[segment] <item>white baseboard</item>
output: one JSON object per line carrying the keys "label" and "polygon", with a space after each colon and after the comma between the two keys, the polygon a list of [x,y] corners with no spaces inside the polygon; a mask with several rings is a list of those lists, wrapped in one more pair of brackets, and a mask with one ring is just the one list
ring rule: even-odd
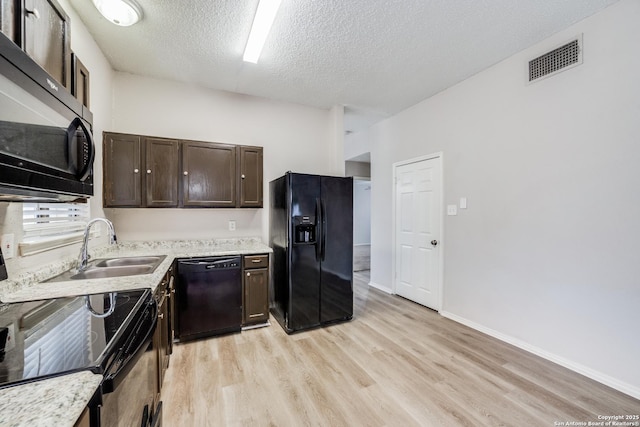
{"label": "white baseboard", "polygon": [[640,400],[640,388],[634,386],[607,375],[564,358],[532,345],[525,342],[481,325],[452,313],[444,311],[439,311],[442,316],[481,332],[555,363],[626,394]]}
{"label": "white baseboard", "polygon": [[388,294],[392,294],[392,290],[386,287],[384,287],[371,281],[370,281],[368,285],[371,287],[372,287]]}

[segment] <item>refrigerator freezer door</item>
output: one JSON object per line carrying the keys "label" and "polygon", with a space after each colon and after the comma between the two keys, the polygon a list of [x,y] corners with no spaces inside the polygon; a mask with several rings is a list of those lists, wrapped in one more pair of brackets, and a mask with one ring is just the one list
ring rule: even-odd
{"label": "refrigerator freezer door", "polygon": [[352,178],[322,177],[321,182],[321,191],[323,203],[321,233],[323,237],[322,248],[320,300],[320,323],[351,319],[353,315],[353,201],[353,182]]}
{"label": "refrigerator freezer door", "polygon": [[[290,239],[289,297],[287,326],[292,331],[309,328],[320,324],[320,307],[318,303],[320,296],[320,263],[316,255],[316,245],[320,244],[317,237],[315,243],[296,243]],[[320,176],[297,174],[289,174],[289,189],[291,196],[291,202],[289,212],[289,230],[293,228],[293,218],[308,217],[316,217],[317,208],[316,202],[320,197]],[[293,234],[293,229],[289,234]]]}

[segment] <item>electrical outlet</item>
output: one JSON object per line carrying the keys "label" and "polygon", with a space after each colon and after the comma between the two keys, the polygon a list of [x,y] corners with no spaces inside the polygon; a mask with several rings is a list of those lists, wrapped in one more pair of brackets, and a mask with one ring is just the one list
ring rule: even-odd
{"label": "electrical outlet", "polygon": [[3,257],[6,259],[12,259],[15,255],[14,238],[14,234],[5,234],[1,237],[0,241]]}
{"label": "electrical outlet", "polygon": [[236,229],[236,221],[234,220],[230,220],[228,223],[229,232],[230,231],[235,231]]}

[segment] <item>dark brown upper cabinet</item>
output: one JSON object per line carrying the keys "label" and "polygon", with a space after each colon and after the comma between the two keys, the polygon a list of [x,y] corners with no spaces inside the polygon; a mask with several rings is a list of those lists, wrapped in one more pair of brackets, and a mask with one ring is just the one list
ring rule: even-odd
{"label": "dark brown upper cabinet", "polygon": [[263,148],[259,147],[239,146],[239,171],[240,175],[239,186],[239,196],[238,194],[239,207],[259,208],[263,206]]}
{"label": "dark brown upper cabinet", "polygon": [[[22,49],[54,78],[70,91],[72,78],[71,65],[70,32],[69,18],[55,0],[24,0],[24,6],[21,10],[22,18],[16,21],[22,28],[19,32],[19,40],[14,40]],[[19,0],[16,4],[20,4]]]}
{"label": "dark brown upper cabinet", "polygon": [[104,207],[142,207],[142,137],[134,135],[110,133],[104,133],[103,166],[103,197]]}
{"label": "dark brown upper cabinet", "polygon": [[179,141],[170,139],[145,137],[143,142],[145,153],[145,182],[146,180],[145,203],[146,207],[178,207],[178,189]]}
{"label": "dark brown upper cabinet", "polygon": [[182,150],[183,174],[182,178],[183,190],[183,207],[236,207],[236,146],[223,144],[189,141],[183,141]]}
{"label": "dark brown upper cabinet", "polygon": [[207,142],[180,140],[105,132],[103,168],[104,174],[104,207],[174,207],[197,208],[261,208],[263,203],[263,147],[249,147]]}
{"label": "dark brown upper cabinet", "polygon": [[71,92],[85,107],[90,108],[90,94],[89,71],[74,53],[72,56],[73,75]]}
{"label": "dark brown upper cabinet", "polygon": [[16,8],[16,0],[0,0],[0,32],[4,33],[11,40],[16,43],[18,42],[18,38],[16,34],[16,29],[15,20],[17,15]]}
{"label": "dark brown upper cabinet", "polygon": [[104,207],[178,207],[178,157],[179,141],[161,138],[151,138],[134,135],[104,132],[104,147],[103,170],[104,174],[103,195]]}

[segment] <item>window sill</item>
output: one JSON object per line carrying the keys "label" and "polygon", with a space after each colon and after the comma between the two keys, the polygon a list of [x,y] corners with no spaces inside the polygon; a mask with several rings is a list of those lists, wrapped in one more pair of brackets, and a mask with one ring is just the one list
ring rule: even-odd
{"label": "window sill", "polygon": [[[84,232],[78,232],[59,237],[54,237],[43,239],[39,239],[35,241],[22,242],[18,245],[21,257],[24,257],[34,255],[51,250],[82,242]],[[90,233],[92,238],[100,236],[95,232]]]}

